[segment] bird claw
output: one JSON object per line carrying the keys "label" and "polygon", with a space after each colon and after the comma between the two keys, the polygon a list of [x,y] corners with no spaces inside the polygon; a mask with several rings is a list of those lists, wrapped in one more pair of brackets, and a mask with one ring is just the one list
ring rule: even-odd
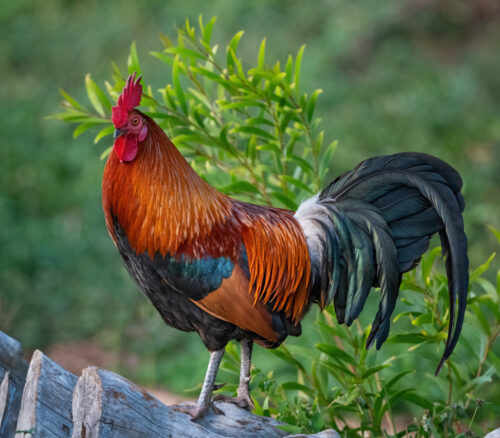
{"label": "bird claw", "polygon": [[223,411],[213,404],[215,399],[204,405],[176,405],[172,406],[172,409],[178,412],[184,413],[192,416],[191,421],[195,422],[200,419],[207,415],[210,409],[217,415],[225,415]]}
{"label": "bird claw", "polygon": [[226,396],[221,394],[216,395],[213,400],[216,401],[221,401],[234,404],[242,408],[246,409],[250,411],[255,409],[255,406],[251,398],[250,394],[248,390],[244,391],[238,390],[238,394],[237,397]]}

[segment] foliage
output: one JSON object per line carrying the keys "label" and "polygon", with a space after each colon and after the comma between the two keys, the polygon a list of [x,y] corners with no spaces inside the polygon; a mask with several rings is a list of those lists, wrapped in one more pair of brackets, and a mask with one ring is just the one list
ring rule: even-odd
{"label": "foliage", "polygon": [[[477,419],[481,410],[496,409],[491,402],[479,398],[480,391],[485,384],[499,379],[500,359],[492,348],[500,333],[500,270],[496,287],[485,276],[493,256],[472,272],[466,323],[460,345],[438,378],[424,372],[435,361],[444,345],[449,317],[446,275],[432,268],[440,250],[436,247],[424,257],[418,269],[404,275],[401,298],[405,308],[395,317],[392,332],[384,348],[396,348],[396,353],[381,359],[381,354],[364,348],[369,329],[357,322],[354,329],[336,325],[334,311],[331,307],[317,315],[315,325],[321,340],[313,348],[297,345],[282,346],[270,353],[297,369],[296,379],[283,382],[271,372],[265,373],[258,368],[252,370],[256,413],[264,415],[272,415],[289,424],[284,429],[293,432],[316,432],[332,426],[345,436],[356,437],[370,431],[373,435],[402,436],[412,431],[419,436],[471,436],[480,430]],[[224,192],[257,202],[296,208],[298,201],[320,189],[336,147],[336,141],[323,149],[323,131],[319,130],[320,120],[313,116],[320,89],[309,94],[299,91],[303,46],[294,59],[289,55],[283,71],[279,62],[270,67],[265,63],[266,41],[261,41],[256,66],[245,70],[236,50],[244,32],[238,32],[226,47],[224,61],[219,60],[217,45],[210,45],[215,18],[205,24],[200,16],[197,30],[187,22],[178,32],[177,45],[163,35],[164,51],[150,53],[171,69],[172,83],[155,91],[148,84],[141,104],[147,107],[147,113],[163,127],[201,175]],[[84,83],[93,110],[86,108],[61,89],[66,110],[53,117],[78,124],[74,137],[96,126],[101,127],[93,142],[97,143],[114,132],[109,117],[111,106],[123,87],[125,76],[114,64],[113,84],[106,82],[105,92],[87,75]],[[239,358],[236,344],[229,344],[223,367],[235,380],[223,389],[235,391],[239,370]],[[393,417],[406,406],[423,413],[401,429]],[[132,43],[128,64],[128,73],[141,71],[136,48]],[[406,352],[401,353],[402,346],[409,344],[407,351],[423,360],[425,366],[416,368],[408,362]]]}
{"label": "foliage", "polygon": [[[141,103],[160,126],[168,132],[172,140],[201,175],[223,192],[270,205],[276,204],[293,209],[298,208],[297,199],[303,199],[320,190],[322,181],[327,173],[337,143],[333,142],[323,151],[323,131],[319,131],[320,119],[314,117],[316,102],[321,90],[317,89],[310,95],[299,90],[303,45],[295,58],[289,56],[283,71],[278,61],[272,67],[265,64],[266,40],[261,41],[256,66],[245,71],[236,50],[244,32],[238,32],[226,47],[224,63],[217,58],[218,46],[210,44],[215,18],[204,25],[200,15],[198,31],[187,20],[184,28],[178,30],[178,40],[175,46],[166,35],[161,38],[166,48],[161,52],[150,53],[171,68],[172,84],[155,91],[150,86],[142,84],[145,91]],[[75,138],[94,126],[103,126],[94,139],[95,144],[112,133],[114,128],[110,123],[111,98],[116,100],[124,85],[125,77],[114,63],[113,85],[106,81],[108,95],[87,75],[85,79],[86,90],[93,109],[89,110],[61,89],[66,110],[52,117],[78,124],[73,134]],[[135,43],[133,42],[128,62],[128,74],[141,71]]]}

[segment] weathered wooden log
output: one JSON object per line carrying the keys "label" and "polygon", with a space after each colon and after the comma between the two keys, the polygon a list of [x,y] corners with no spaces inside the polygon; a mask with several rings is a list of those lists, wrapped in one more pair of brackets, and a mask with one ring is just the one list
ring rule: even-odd
{"label": "weathered wooden log", "polygon": [[160,402],[141,388],[124,378],[114,373],[94,367],[89,367],[83,371],[77,383],[73,396],[73,438],[102,438],[175,437],[195,437],[206,438],[236,437],[243,438],[250,437],[273,438],[283,437],[287,434],[276,428],[280,423],[272,419],[256,416],[245,410],[228,403],[218,403],[217,406],[224,411],[226,415],[216,415],[212,413],[197,423],[190,421],[191,416],[176,411]]}
{"label": "weathered wooden log", "polygon": [[[8,407],[7,405],[9,397],[9,388],[10,372],[7,371],[5,374],[3,379],[0,385],[0,423],[2,423],[2,421],[3,415],[7,408],[8,411]],[[0,436],[3,436],[2,432],[1,434],[0,432]]]}
{"label": "weathered wooden log", "polygon": [[[253,437],[272,438],[285,437],[286,433],[278,429],[279,422],[270,418],[260,417],[229,403],[216,404],[226,415],[209,414],[199,422],[193,423],[191,417],[166,406],[141,388],[126,379],[111,372],[94,367],[87,368],[80,379],[58,365],[39,351],[35,352],[29,365],[22,357],[22,346],[15,340],[0,332],[0,438],[21,438],[70,437],[78,438],[187,437],[201,437],[216,438],[237,436],[241,438]],[[330,430],[313,436],[320,438],[335,438],[339,435]],[[299,434],[296,438],[306,436]]]}
{"label": "weathered wooden log", "polygon": [[72,429],[72,394],[78,378],[47,357],[41,351],[36,350],[32,357],[27,375],[17,423],[18,438],[25,437],[29,430],[29,438],[41,438],[45,437],[62,438],[70,438]]}
{"label": "weathered wooden log", "polygon": [[15,434],[17,418],[21,403],[22,394],[28,368],[28,363],[23,359],[22,354],[23,354],[21,344],[0,331],[0,381],[2,382],[0,386],[0,438],[12,438]]}

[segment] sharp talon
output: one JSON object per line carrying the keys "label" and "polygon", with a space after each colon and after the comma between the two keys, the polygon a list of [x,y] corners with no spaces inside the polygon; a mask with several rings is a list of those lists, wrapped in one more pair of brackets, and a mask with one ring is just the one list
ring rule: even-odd
{"label": "sharp talon", "polygon": [[224,383],[220,384],[214,384],[213,387],[212,391],[215,391],[220,389],[224,387],[227,383]]}
{"label": "sharp talon", "polygon": [[213,412],[217,415],[225,415],[225,414],[222,410],[215,406],[215,405],[212,401],[211,406],[211,408]]}
{"label": "sharp talon", "polygon": [[175,405],[171,406],[172,409],[178,412],[187,414],[191,416],[191,421],[195,422],[199,420],[207,415],[210,409],[217,415],[225,415],[225,413],[214,404],[212,400],[210,403],[205,406],[195,405]]}
{"label": "sharp talon", "polygon": [[254,403],[249,395],[238,395],[237,397],[233,397],[219,394],[214,397],[213,401],[218,401],[235,404],[237,406],[244,409],[251,410],[255,409]]}

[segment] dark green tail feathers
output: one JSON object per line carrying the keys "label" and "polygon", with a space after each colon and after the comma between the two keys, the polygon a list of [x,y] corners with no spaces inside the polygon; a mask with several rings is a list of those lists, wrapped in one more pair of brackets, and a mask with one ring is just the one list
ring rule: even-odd
{"label": "dark green tail feathers", "polygon": [[295,215],[305,232],[313,266],[313,296],[323,305],[333,302],[339,323],[351,324],[361,311],[371,287],[380,287],[381,301],[367,340],[367,349],[375,342],[378,350],[388,337],[391,315],[395,306],[403,273],[414,268],[428,247],[431,236],[438,232],[440,236],[448,279],[450,303],[450,321],[445,349],[436,371],[436,375],[457,344],[462,327],[465,312],[468,284],[467,240],[461,213],[464,209],[464,200],[461,192],[462,178],[450,165],[433,156],[417,153],[402,153],[387,156],[375,157],[362,162],[354,169],[337,178],[318,195],[302,204]]}

